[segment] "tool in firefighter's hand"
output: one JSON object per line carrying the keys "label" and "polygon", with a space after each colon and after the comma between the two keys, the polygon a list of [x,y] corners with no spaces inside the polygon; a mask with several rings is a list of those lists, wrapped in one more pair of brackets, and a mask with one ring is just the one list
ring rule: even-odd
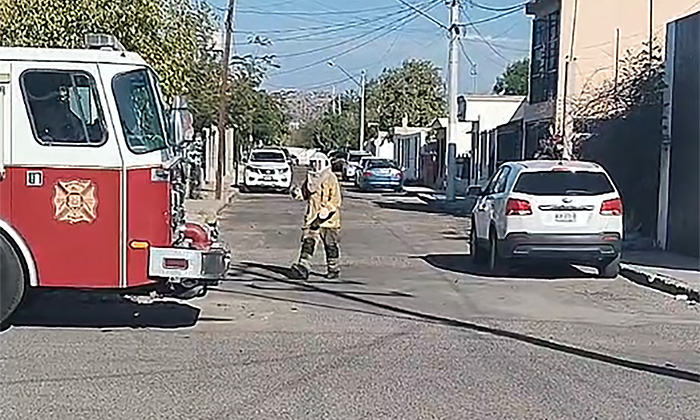
{"label": "tool in firefighter's hand", "polygon": [[324,207],[320,209],[320,210],[318,215],[315,220],[311,223],[310,228],[312,230],[318,230],[322,224],[331,218],[335,213],[335,211],[330,211]]}

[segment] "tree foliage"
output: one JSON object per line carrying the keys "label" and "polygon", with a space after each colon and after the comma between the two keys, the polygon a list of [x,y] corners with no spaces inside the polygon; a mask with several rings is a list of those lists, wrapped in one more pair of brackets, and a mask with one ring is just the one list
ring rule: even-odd
{"label": "tree foliage", "polygon": [[500,95],[519,95],[524,96],[528,94],[529,88],[529,77],[530,63],[529,58],[524,58],[512,63],[506,68],[502,75],[498,76],[493,88],[493,92]]}
{"label": "tree foliage", "polygon": [[605,130],[611,126],[610,122],[626,120],[630,115],[641,113],[644,109],[661,107],[665,87],[662,49],[660,45],[652,44],[652,53],[650,57],[648,43],[644,43],[642,48],[635,52],[629,51],[621,59],[618,67],[619,73],[617,79],[609,78],[596,85],[585,84],[578,95],[567,99],[567,113],[566,118],[568,125],[565,138],[553,132],[540,142],[538,154],[541,158],[550,158],[559,159],[563,157],[565,148],[570,148],[572,158],[580,157],[583,144],[593,137],[606,136]]}
{"label": "tree foliage", "polygon": [[664,67],[661,45],[654,45],[652,51],[651,62],[647,43],[644,47],[636,53],[627,52],[619,63],[619,75],[617,80],[611,79],[604,80],[601,84],[584,88],[579,96],[571,101],[573,118],[581,120],[596,121],[603,121],[623,117],[636,107],[659,103],[662,99],[665,86],[664,79]]}
{"label": "tree foliage", "polygon": [[585,86],[577,97],[571,98],[569,102],[570,114],[567,118],[574,123],[570,138],[575,156],[579,152],[582,143],[592,136],[598,134],[599,128],[603,123],[618,119],[624,119],[636,110],[651,106],[658,106],[662,103],[665,86],[663,52],[660,45],[652,43],[652,53],[650,57],[648,43],[645,43],[643,48],[636,52],[627,52],[619,63],[619,74],[617,80],[613,78],[604,80],[601,84],[590,86]]}
{"label": "tree foliage", "polygon": [[168,95],[188,94],[203,51],[210,48],[216,26],[214,16],[205,3],[193,3],[188,0],[0,0],[0,46],[15,46],[65,48],[83,48],[85,33],[107,33],[115,36],[128,50],[138,52],[154,67],[161,78],[164,92]]}
{"label": "tree foliage", "polygon": [[[158,73],[165,96],[183,95],[187,97],[195,118],[196,130],[216,124],[218,117],[221,81],[222,53],[215,49],[215,36],[219,26],[216,18],[206,2],[194,2],[190,0],[0,0],[0,46],[15,46],[62,48],[83,48],[85,33],[106,33],[115,36],[127,50],[139,53]],[[228,92],[229,111],[227,123],[231,126],[235,124],[243,133],[262,136],[265,142],[284,134],[283,115],[273,99],[260,89],[260,85],[274,57],[243,56],[232,58]],[[251,42],[263,46],[270,44],[265,38],[258,37]]]}
{"label": "tree foliage", "polygon": [[444,115],[446,111],[445,91],[444,84],[437,67],[429,60],[416,60],[405,60],[400,67],[385,70],[377,79],[370,81],[367,88],[367,102],[366,121],[378,123],[380,129],[385,130],[400,125],[404,115],[408,116],[409,125],[416,126],[425,126],[435,119]]}
{"label": "tree foliage", "polygon": [[341,112],[334,112],[330,109],[323,113],[320,118],[309,121],[301,128],[300,139],[297,145],[305,147],[317,148],[326,151],[337,149],[346,149],[356,147],[359,137],[359,98],[352,92],[347,92],[341,99]]}
{"label": "tree foliage", "polygon": [[[365,137],[370,139],[377,135],[377,130],[389,130],[393,127],[400,125],[404,116],[408,116],[409,124],[415,126],[426,126],[436,118],[442,117],[446,111],[444,84],[439,74],[439,70],[432,62],[425,60],[407,60],[398,67],[384,70],[378,77],[369,81],[366,86]],[[356,89],[345,93],[341,99],[341,114],[334,114],[330,110],[317,119],[306,123],[298,135],[298,144],[327,150],[339,148],[356,148],[359,140],[360,108],[360,98]]]}

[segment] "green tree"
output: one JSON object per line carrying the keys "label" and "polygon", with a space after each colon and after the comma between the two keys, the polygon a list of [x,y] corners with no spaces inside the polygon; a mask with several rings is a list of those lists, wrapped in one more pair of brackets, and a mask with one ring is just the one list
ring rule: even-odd
{"label": "green tree", "polygon": [[289,132],[287,119],[284,113],[282,105],[278,99],[271,95],[267,91],[261,90],[256,92],[256,96],[255,107],[252,111],[252,133],[255,140],[261,142],[265,145],[279,145],[283,143]]}
{"label": "green tree", "polygon": [[[115,36],[127,50],[139,53],[158,72],[165,96],[183,95],[187,97],[195,119],[195,129],[200,130],[204,127],[214,125],[218,119],[221,77],[222,54],[214,49],[215,35],[219,25],[212,11],[206,3],[187,0],[0,0],[0,46],[15,46],[66,48],[82,48],[85,33],[106,33]],[[266,138],[278,136],[281,131],[278,113],[265,93],[258,91],[268,67],[273,64],[273,56],[241,56],[232,58],[228,95],[229,105],[228,125],[236,124],[246,134],[253,133],[253,125],[259,123],[265,125],[258,132]],[[269,45],[269,41],[261,36],[251,42],[263,46]]]}
{"label": "green tree", "polygon": [[[380,76],[369,81],[366,88],[365,134],[367,139],[377,134],[377,130],[388,130],[401,124],[404,115],[408,117],[409,125],[426,126],[435,119],[444,115],[446,111],[444,84],[440,76],[438,68],[431,62],[426,60],[406,60],[400,67],[384,70]],[[341,99],[342,114],[338,115],[326,112],[319,119],[309,122],[297,133],[298,143],[327,150],[338,148],[357,147],[359,129],[360,99],[356,90],[345,92]]]}
{"label": "green tree", "polygon": [[85,33],[95,32],[113,34],[128,50],[140,53],[148,63],[154,67],[162,80],[164,92],[167,96],[189,94],[203,50],[211,42],[216,27],[214,16],[204,3],[194,3],[187,0],[0,0],[0,45],[13,46],[68,48],[82,48]]}
{"label": "green tree", "polygon": [[366,121],[378,123],[380,129],[387,130],[392,127],[400,125],[404,115],[408,116],[409,124],[415,126],[425,126],[435,119],[444,115],[446,111],[446,106],[444,84],[440,76],[438,68],[431,62],[427,60],[406,60],[399,68],[385,69],[379,77],[371,81],[367,88],[367,98]]}
{"label": "green tree", "polygon": [[529,90],[529,77],[530,63],[529,58],[524,58],[510,64],[503,73],[503,74],[497,77],[495,84],[493,88],[493,92],[500,95],[519,95],[524,96],[528,94]]}

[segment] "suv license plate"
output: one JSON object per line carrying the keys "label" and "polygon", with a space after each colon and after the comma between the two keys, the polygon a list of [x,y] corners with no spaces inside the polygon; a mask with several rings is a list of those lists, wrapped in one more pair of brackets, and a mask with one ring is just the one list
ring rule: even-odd
{"label": "suv license plate", "polygon": [[572,212],[559,212],[555,213],[555,222],[567,223],[571,223],[576,221],[576,213]]}
{"label": "suv license plate", "polygon": [[264,178],[263,176],[263,181],[273,181],[273,177],[271,176],[265,176]]}

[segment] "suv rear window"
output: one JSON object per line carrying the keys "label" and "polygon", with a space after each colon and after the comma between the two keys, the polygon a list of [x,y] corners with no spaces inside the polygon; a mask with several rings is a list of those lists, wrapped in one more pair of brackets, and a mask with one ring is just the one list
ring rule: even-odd
{"label": "suv rear window", "polygon": [[280,152],[253,152],[251,157],[251,161],[260,162],[285,162],[285,155]]}
{"label": "suv rear window", "polygon": [[392,161],[388,160],[369,160],[367,164],[367,168],[370,169],[378,169],[395,168],[396,166]]}
{"label": "suv rear window", "polygon": [[525,172],[520,175],[514,188],[513,191],[516,192],[534,195],[599,195],[614,192],[614,189],[608,178],[604,173],[596,172]]}

